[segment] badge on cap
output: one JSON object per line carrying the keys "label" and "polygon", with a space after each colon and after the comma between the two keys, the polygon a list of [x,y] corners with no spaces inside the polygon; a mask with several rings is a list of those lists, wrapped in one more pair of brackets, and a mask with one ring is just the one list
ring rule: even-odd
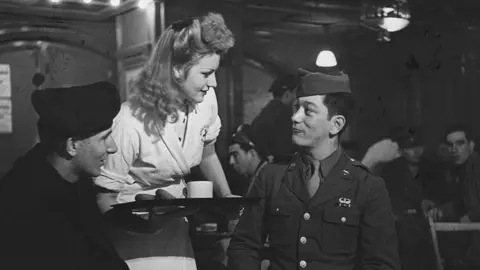
{"label": "badge on cap", "polygon": [[296,165],[296,163],[291,163],[288,168],[288,170],[292,170],[295,169]]}

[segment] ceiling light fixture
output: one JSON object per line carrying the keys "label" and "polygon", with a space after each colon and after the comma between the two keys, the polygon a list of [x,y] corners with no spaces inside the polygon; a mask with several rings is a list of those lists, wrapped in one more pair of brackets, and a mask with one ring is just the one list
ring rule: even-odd
{"label": "ceiling light fixture", "polygon": [[114,7],[116,7],[120,5],[120,0],[110,0],[110,5]]}
{"label": "ceiling light fixture", "polygon": [[364,15],[364,19],[371,20],[375,21],[378,26],[385,30],[389,32],[395,32],[399,31],[403,29],[409,25],[411,16],[407,1],[407,0],[393,0],[379,4],[372,4],[367,6],[367,9]]}

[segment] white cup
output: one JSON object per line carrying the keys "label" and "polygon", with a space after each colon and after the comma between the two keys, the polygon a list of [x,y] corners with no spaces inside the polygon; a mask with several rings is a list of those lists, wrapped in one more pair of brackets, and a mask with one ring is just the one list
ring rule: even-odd
{"label": "white cup", "polygon": [[213,185],[211,181],[192,181],[187,183],[188,197],[189,198],[212,198],[213,196]]}

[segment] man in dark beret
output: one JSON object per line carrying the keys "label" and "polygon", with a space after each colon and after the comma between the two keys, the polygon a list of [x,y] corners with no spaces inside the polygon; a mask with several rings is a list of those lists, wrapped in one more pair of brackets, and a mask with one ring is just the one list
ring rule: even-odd
{"label": "man in dark beret", "polygon": [[399,249],[400,257],[403,269],[409,269],[413,270],[418,269],[435,269],[435,258],[430,244],[429,229],[427,221],[424,217],[422,204],[428,203],[426,199],[429,195],[427,191],[431,185],[436,185],[440,176],[440,171],[428,162],[424,157],[424,149],[422,128],[415,126],[400,125],[392,127],[389,131],[388,137],[393,141],[397,143],[399,147],[399,157],[396,159],[385,164],[378,164],[377,173],[385,180],[391,200],[392,206],[396,220],[396,225],[399,242]]}
{"label": "man in dark beret", "polygon": [[110,136],[112,122],[120,108],[119,94],[115,86],[107,82],[99,82],[94,84],[54,89],[38,90],[33,93],[31,100],[34,108],[39,116],[38,125],[39,143],[25,155],[16,161],[13,167],[0,181],[0,211],[2,218],[0,225],[0,255],[3,265],[9,269],[39,269],[60,270],[76,269],[80,270],[101,269],[129,269],[124,261],[119,257],[104,230],[102,216],[98,208],[91,178],[99,175],[101,167],[106,157],[118,149]]}
{"label": "man in dark beret", "polygon": [[252,133],[257,139],[257,150],[269,160],[288,162],[296,151],[295,146],[292,141],[291,117],[293,113],[293,104],[299,84],[299,76],[296,74],[280,74],[273,82],[268,91],[273,94],[273,99],[265,106],[257,117],[253,120],[251,125],[252,129]]}
{"label": "man in dark beret", "polygon": [[381,178],[373,176],[363,164],[350,158],[339,146],[339,137],[344,130],[349,120],[350,110],[353,108],[348,76],[342,73],[334,75],[305,72],[298,93],[293,118],[293,142],[302,149],[289,164],[268,164],[260,171],[249,196],[261,198],[260,203],[252,206],[246,206],[232,237],[228,253],[228,270],[259,269],[261,254],[265,237],[269,236],[270,250],[270,270],[319,269],[334,269],[341,270],[361,269],[365,270],[382,269],[400,269],[398,256],[395,226],[389,198],[384,182]]}

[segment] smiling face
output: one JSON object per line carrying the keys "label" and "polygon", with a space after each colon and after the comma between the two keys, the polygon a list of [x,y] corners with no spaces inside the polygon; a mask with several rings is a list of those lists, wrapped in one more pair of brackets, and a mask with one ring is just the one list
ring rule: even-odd
{"label": "smiling face", "polygon": [[83,140],[77,141],[74,142],[75,146],[75,150],[69,154],[73,155],[72,161],[76,168],[80,173],[91,177],[95,177],[100,175],[102,167],[109,154],[113,154],[117,151],[117,147],[111,136],[111,129],[106,130]]}
{"label": "smiling face", "polygon": [[[195,64],[190,68],[183,81],[180,83],[186,97],[192,101],[196,103],[200,103],[203,101],[204,97],[208,91],[217,87],[217,83],[215,73],[219,66],[220,60],[220,56],[217,54],[210,54],[204,56]],[[183,72],[176,69],[174,70],[176,78],[181,78],[185,76]]]}
{"label": "smiling face", "polygon": [[292,118],[293,124],[293,142],[298,145],[312,148],[321,144],[339,133],[345,124],[345,118],[341,115],[336,115],[330,116],[327,108],[324,103],[325,95],[316,95],[312,96],[302,97],[296,100],[294,107],[295,112]]}

